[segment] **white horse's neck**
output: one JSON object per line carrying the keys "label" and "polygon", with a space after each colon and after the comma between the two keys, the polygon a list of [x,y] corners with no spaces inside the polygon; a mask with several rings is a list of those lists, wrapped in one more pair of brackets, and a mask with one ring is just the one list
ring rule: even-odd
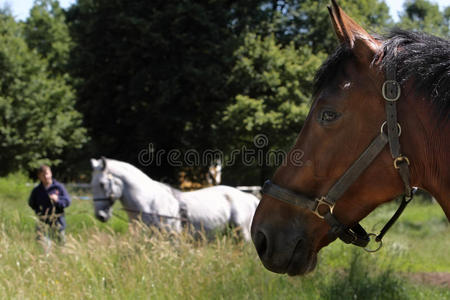
{"label": "white horse's neck", "polygon": [[[176,194],[176,190],[167,185],[153,180],[137,168],[127,163],[114,160],[108,160],[108,169],[113,175],[121,179],[123,186],[121,201],[124,208],[146,212],[160,212],[161,209],[165,211],[160,213],[167,213],[167,207],[176,207],[178,211],[178,201],[174,195]],[[161,200],[155,201],[157,197],[164,198],[163,205],[160,206]]]}

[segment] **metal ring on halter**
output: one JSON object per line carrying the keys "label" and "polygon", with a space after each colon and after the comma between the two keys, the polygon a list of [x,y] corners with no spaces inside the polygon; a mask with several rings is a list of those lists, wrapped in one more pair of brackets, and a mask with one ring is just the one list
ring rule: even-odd
{"label": "metal ring on halter", "polygon": [[[382,95],[385,100],[390,102],[394,102],[398,100],[400,97],[401,93],[401,89],[400,85],[397,81],[393,80],[388,80],[384,82],[382,88]],[[392,98],[388,97],[386,90],[388,84],[390,84],[394,86],[396,90],[395,92],[395,96]]]}
{"label": "metal ring on halter", "polygon": [[[380,248],[381,250],[382,244],[382,240],[377,241],[376,238],[377,235],[373,233],[370,233],[368,234],[369,240],[372,240],[371,237],[374,237],[375,242],[379,244],[377,248],[373,249],[368,249],[367,246],[365,247],[364,248],[365,251],[371,253],[377,252]],[[369,243],[368,246],[370,243],[369,241]]]}
{"label": "metal ring on halter", "polygon": [[[398,135],[400,138],[402,131],[402,129],[399,123],[397,123],[398,129]],[[384,121],[382,125],[381,126],[380,132],[383,134],[384,132],[384,127],[387,123],[387,121]]]}

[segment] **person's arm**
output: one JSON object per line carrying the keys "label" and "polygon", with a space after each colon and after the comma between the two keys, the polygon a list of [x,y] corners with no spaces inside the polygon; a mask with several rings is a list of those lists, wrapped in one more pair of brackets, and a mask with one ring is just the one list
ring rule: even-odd
{"label": "person's arm", "polygon": [[36,213],[37,209],[37,205],[38,207],[36,196],[36,189],[33,189],[28,200],[28,204]]}
{"label": "person's arm", "polygon": [[70,196],[65,188],[63,184],[59,184],[59,188],[58,201],[54,204],[62,208],[65,208],[71,205],[71,200]]}

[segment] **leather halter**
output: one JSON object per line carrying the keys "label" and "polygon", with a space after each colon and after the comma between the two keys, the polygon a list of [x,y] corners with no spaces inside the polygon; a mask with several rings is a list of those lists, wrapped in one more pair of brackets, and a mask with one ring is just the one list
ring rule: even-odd
{"label": "leather halter", "polygon": [[[367,148],[359,157],[332,186],[326,195],[313,199],[310,197],[297,193],[274,184],[269,180],[266,181],[262,189],[262,193],[287,203],[311,210],[315,215],[324,220],[329,224],[331,228],[328,234],[332,239],[339,238],[346,243],[350,243],[362,247],[369,252],[375,252],[381,248],[383,236],[398,218],[408,203],[412,200],[415,189],[412,189],[409,182],[409,159],[400,153],[400,146],[399,137],[401,133],[401,127],[397,120],[397,110],[396,103],[401,95],[401,86],[396,80],[396,70],[395,66],[386,66],[386,80],[382,87],[382,94],[385,101],[386,121],[381,125],[380,134],[376,136]],[[371,233],[368,234],[359,223],[350,228],[338,221],[333,211],[336,202],[345,192],[359,177],[385,147],[388,143],[392,154],[394,168],[397,169],[404,185],[404,193],[402,202],[394,215],[383,228],[378,235]],[[375,237],[375,241],[379,244],[376,249],[370,249],[366,248],[372,237]],[[383,131],[387,125],[387,134]]]}

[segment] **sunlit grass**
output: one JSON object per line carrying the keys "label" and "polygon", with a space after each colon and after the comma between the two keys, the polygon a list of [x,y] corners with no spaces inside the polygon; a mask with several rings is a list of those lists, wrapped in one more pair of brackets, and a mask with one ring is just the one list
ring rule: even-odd
{"label": "sunlit grass", "polygon": [[129,299],[347,299],[353,295],[359,299],[419,299],[417,295],[426,295],[428,299],[444,299],[450,295],[448,290],[414,285],[395,273],[395,267],[390,266],[390,259],[380,256],[370,256],[356,249],[344,247],[345,253],[342,257],[348,265],[340,267],[331,267],[325,263],[329,258],[323,260],[316,271],[303,278],[295,278],[271,273],[263,268],[251,244],[247,244],[225,236],[211,242],[193,240],[188,235],[172,236],[139,226],[125,234],[91,228],[82,234],[69,235],[65,247],[54,246],[47,255],[33,239],[33,233],[15,231],[1,235],[0,248],[0,294],[2,298],[39,299]]}

